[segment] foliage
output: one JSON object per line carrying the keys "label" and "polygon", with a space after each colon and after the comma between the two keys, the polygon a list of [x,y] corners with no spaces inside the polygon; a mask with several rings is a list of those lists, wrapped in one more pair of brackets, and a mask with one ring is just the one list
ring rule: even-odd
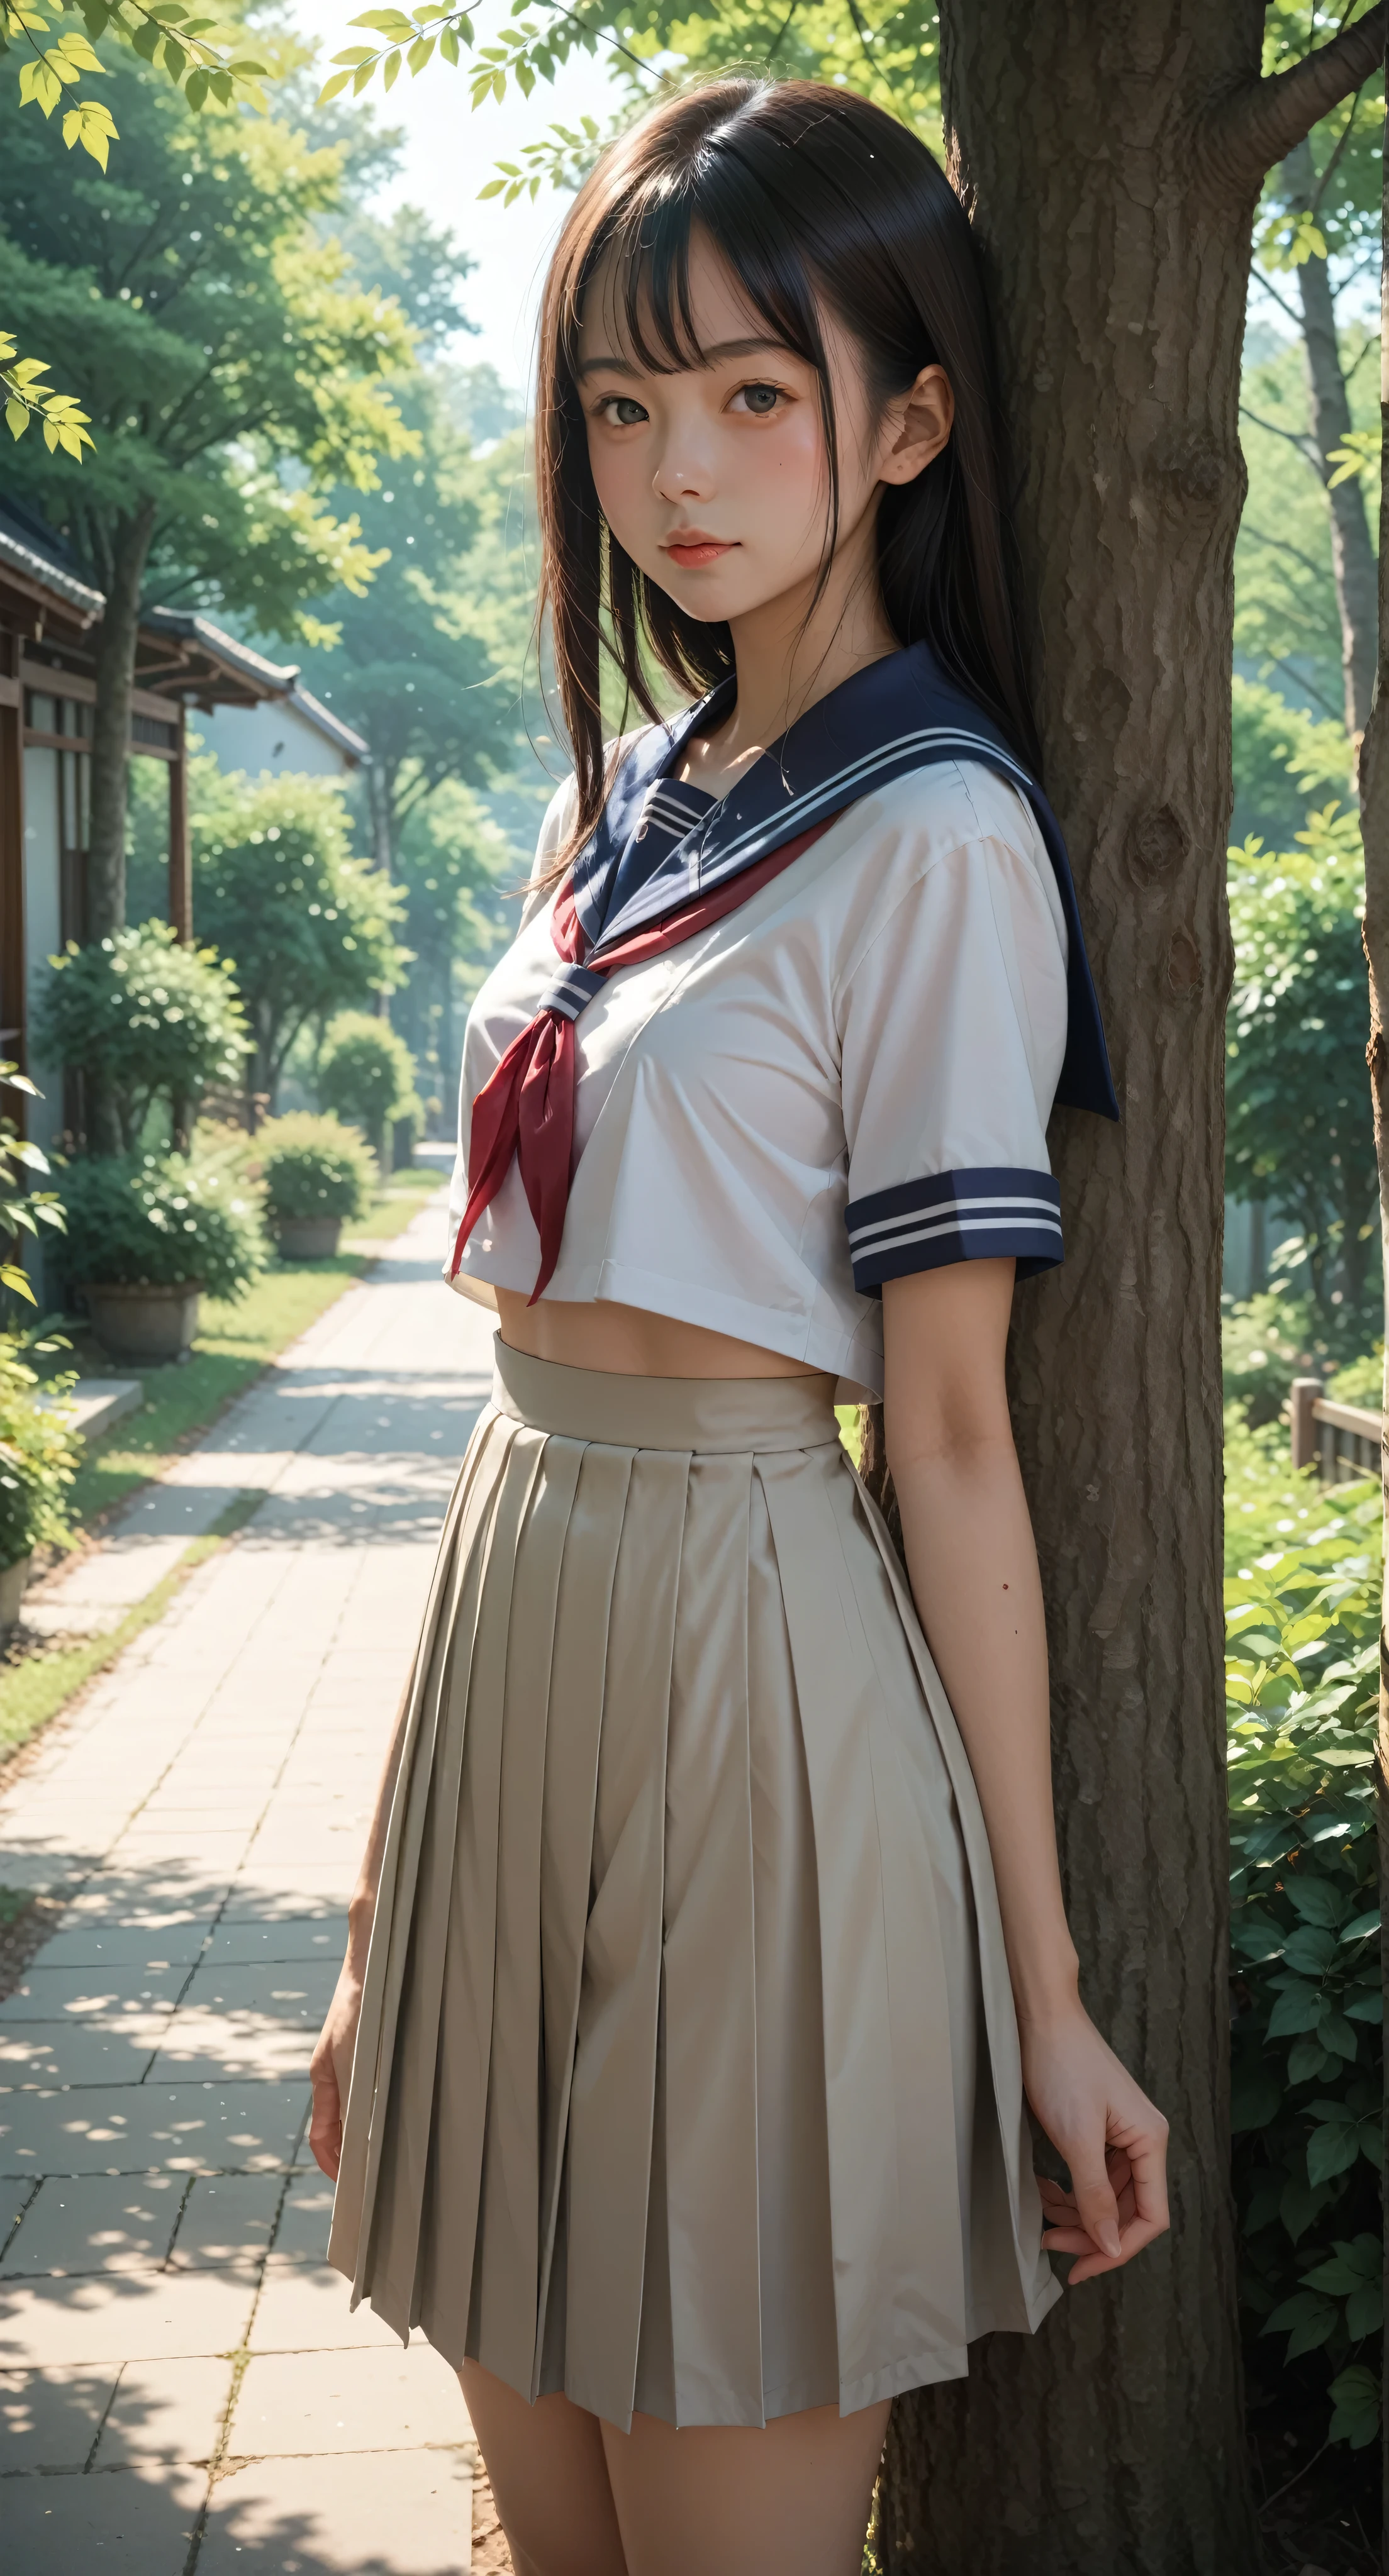
{"label": "foliage", "polygon": [[80,948],[74,943],[52,961],[50,977],[36,1016],[36,1042],[41,1055],[101,1080],[114,1104],[124,1151],[131,1151],[141,1140],[150,1111],[158,1101],[168,1108],[171,1136],[187,1129],[195,1105],[208,1086],[239,1082],[250,1039],[230,960],[220,960],[214,948],[184,946],[170,924],[153,920]]}
{"label": "foliage", "polygon": [[255,1042],[254,1066],[248,1068],[255,1090],[273,1097],[290,1047],[304,1024],[397,987],[405,960],[394,936],[405,904],[383,875],[352,856],[341,790],[330,781],[293,775],[263,776],[254,784],[238,773],[223,775],[212,760],[196,760],[191,770],[190,821],[194,853],[194,916],[233,963]]}
{"label": "foliage", "polygon": [[68,1223],[61,1261],[69,1291],[91,1284],[169,1286],[198,1283],[213,1297],[236,1299],[265,1265],[266,1247],[254,1191],[219,1158],[145,1155],[78,1159],[69,1168],[65,1183]]}
{"label": "foliage", "polygon": [[305,674],[334,710],[364,736],[372,752],[366,775],[374,854],[392,869],[407,820],[446,778],[479,785],[512,766],[518,745],[518,693],[503,653],[495,652],[496,618],[488,609],[489,583],[471,553],[495,513],[492,476],[474,466],[468,441],[451,419],[444,390],[423,374],[398,388],[401,415],[418,443],[416,453],[360,504],[363,535],[379,564],[367,598],[342,590],[325,599],[322,613],[337,638],[332,650],[309,655]]}
{"label": "foliage", "polygon": [[1349,804],[1353,795],[1353,747],[1340,720],[1320,720],[1287,703],[1274,689],[1234,674],[1232,700],[1235,801],[1230,834],[1236,845],[1257,834],[1269,848],[1287,848],[1331,794]]}
{"label": "foliage", "polygon": [[[62,27],[66,0],[18,0],[0,16],[0,52],[19,56],[19,101],[37,105],[45,118],[83,78],[110,76],[95,47],[106,36],[163,72],[196,113],[210,97],[224,107],[239,99],[264,108],[261,81],[269,76],[266,64],[247,57],[242,29],[197,16],[179,0],[156,0],[147,8],[138,0],[81,0],[85,33]],[[110,108],[103,99],[69,100],[61,127],[68,150],[79,144],[105,172],[111,143],[120,139]]]}
{"label": "foliage", "polygon": [[1239,1302],[1222,1296],[1222,1376],[1225,1401],[1238,1405],[1244,1419],[1255,1427],[1283,1417],[1294,1377],[1325,1374],[1327,1346],[1314,1343],[1312,1320],[1306,1301],[1292,1298],[1285,1289],[1272,1289]]}
{"label": "foliage", "polygon": [[[1305,356],[1300,338],[1278,339],[1266,323],[1250,327],[1242,392],[1241,437],[1250,482],[1236,546],[1236,663],[1296,699],[1305,697],[1319,715],[1345,729],[1340,630],[1333,568],[1330,517],[1311,431]],[[1348,397],[1357,426],[1378,428],[1378,339],[1354,323],[1341,336]]]}
{"label": "foliage", "polygon": [[1291,1465],[1289,1429],[1285,1420],[1250,1426],[1238,1404],[1227,1403],[1224,1412],[1224,1559],[1227,1577],[1255,1567],[1267,1556],[1289,1547],[1336,1541],[1346,1549],[1358,1543],[1359,1526],[1355,1515],[1376,1489],[1370,1481],[1322,1487],[1314,1465],[1295,1472]]}
{"label": "foliage", "polygon": [[1383,1396],[1384,1348],[1382,1339],[1373,1350],[1334,1372],[1327,1382],[1326,1392],[1334,1401],[1376,1412],[1381,1411]]}
{"label": "foliage", "polygon": [[1272,1199],[1299,1224],[1319,1307],[1328,1312],[1341,1301],[1357,1311],[1364,1303],[1377,1249],[1377,1179],[1369,1090],[1360,1062],[1368,1027],[1368,992],[1360,932],[1363,877],[1356,817],[1328,804],[1297,837],[1297,850],[1266,854],[1255,839],[1230,854],[1230,908],[1237,966],[1227,1019],[1227,1187],[1235,1197]]}
{"label": "foliage", "polygon": [[517,907],[506,902],[506,890],[524,880],[525,870],[509,840],[492,824],[477,798],[465,786],[448,780],[408,822],[397,859],[396,877],[406,896],[405,936],[415,961],[393,1017],[409,1045],[436,1112],[456,1087],[459,1052],[458,1020],[487,970],[487,960],[514,932]]}
{"label": "foliage", "polygon": [[[22,1232],[37,1240],[40,1226],[62,1232],[64,1220],[61,1204],[55,1191],[27,1190],[20,1179],[25,1168],[46,1175],[51,1167],[41,1148],[20,1136],[12,1119],[0,1114],[0,1244],[17,1249],[17,1237]],[[0,1286],[32,1305],[36,1303],[31,1286],[19,1261],[0,1257]],[[0,1087],[36,1098],[43,1096],[12,1060],[0,1060]]]}
{"label": "foliage", "polygon": [[0,390],[6,423],[14,439],[19,439],[34,421],[42,426],[45,445],[51,454],[59,446],[80,464],[84,449],[93,445],[86,425],[89,417],[72,398],[42,383],[49,363],[20,354],[12,334],[0,329]]}
{"label": "foliage", "polygon": [[58,1338],[0,1332],[0,1567],[9,1567],[39,1545],[64,1544],[69,1536],[64,1504],[80,1463],[80,1447],[60,1401],[77,1381],[75,1371],[48,1378],[42,1403],[35,1399],[40,1380],[25,1356],[26,1352],[47,1353],[67,1346]]}
{"label": "foliage", "polygon": [[1250,2366],[1261,2377],[1269,2368],[1264,2337],[1285,2336],[1282,2365],[1330,2399],[1328,2438],[1359,2448],[1373,2439],[1379,2418],[1375,2339],[1380,2331],[1381,1998],[1373,1761],[1378,1699],[1378,1494],[1371,1490],[1358,1508],[1362,1552],[1348,1554],[1345,1533],[1267,1559],[1227,1583],[1229,1762],[1233,1875],[1233,2115],[1236,2192],[1242,2243],[1241,2298],[1259,2344]]}
{"label": "foliage", "polygon": [[318,1066],[318,1090],[322,1107],[360,1126],[385,1162],[387,1130],[396,1117],[407,1115],[414,1102],[414,1065],[403,1039],[382,1020],[350,1011],[339,1016],[328,1028]]}
{"label": "foliage", "polygon": [[11,461],[12,485],[65,536],[77,568],[104,591],[147,549],[133,576],[162,601],[216,601],[252,612],[262,630],[317,632],[304,604],[336,584],[365,583],[373,566],[354,520],[326,510],[320,495],[331,484],[371,485],[379,453],[402,455],[411,442],[382,379],[409,366],[410,334],[397,306],[350,283],[344,253],[314,229],[339,201],[339,155],[313,151],[289,128],[210,105],[199,120],[171,87],[151,85],[140,66],[117,65],[110,84],[123,138],[118,172],[75,171],[61,189],[49,177],[45,135],[7,99],[0,99],[0,293],[8,326],[25,340],[42,333],[52,360],[92,421],[99,447],[80,478],[30,440]]}
{"label": "foliage", "polygon": [[269,1122],[259,1130],[257,1141],[259,1170],[270,1215],[277,1218],[358,1218],[366,1214],[377,1179],[376,1165],[358,1133],[335,1118],[298,1113]]}

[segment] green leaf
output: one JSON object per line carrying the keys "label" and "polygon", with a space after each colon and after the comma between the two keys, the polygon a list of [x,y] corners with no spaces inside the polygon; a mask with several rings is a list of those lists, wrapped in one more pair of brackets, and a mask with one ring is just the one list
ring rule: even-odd
{"label": "green leaf", "polygon": [[1347,2003],[1345,2008],[1347,2019],[1354,2021],[1361,2021],[1377,2026],[1383,2023],[1383,1991],[1376,1989],[1359,1996]]}
{"label": "green leaf", "polygon": [[1336,2240],[1333,2257],[1304,2276],[1305,2286],[1310,2289],[1339,2296],[1346,2296],[1372,2282],[1378,2284],[1381,2278],[1383,2255],[1379,2238],[1365,2231],[1352,2240]]}
{"label": "green leaf", "polygon": [[459,59],[459,44],[457,31],[451,26],[447,26],[440,32],[439,43],[440,56],[450,64],[456,66]]}
{"label": "green leaf", "polygon": [[1317,1988],[1295,1981],[1280,1995],[1267,2025],[1266,2035],[1271,2038],[1318,2030],[1323,2010],[1322,1998]]}
{"label": "green leaf", "polygon": [[[347,86],[352,76],[350,70],[342,70],[332,75],[318,93],[316,104],[321,106],[330,102]],[[188,87],[191,95],[192,85],[191,79]]]}
{"label": "green leaf", "polygon": [[1381,1925],[1380,1907],[1376,1906],[1369,1911],[1355,1917],[1342,1928],[1339,1936],[1342,1943],[1356,1942],[1380,1931]]}
{"label": "green leaf", "polygon": [[1346,2328],[1352,2342],[1358,2342],[1369,2335],[1378,2333],[1382,2327],[1384,2311],[1381,2283],[1374,2282],[1352,2292],[1347,2301],[1345,2317]]}
{"label": "green leaf", "polygon": [[1309,2182],[1314,2185],[1331,2179],[1353,2166],[1360,2154],[1359,2124],[1344,2116],[1334,2124],[1328,2123],[1315,2128],[1309,2140],[1307,2150],[1307,2170]]}
{"label": "green leaf", "polygon": [[131,39],[133,50],[144,59],[153,63],[161,40],[161,31],[153,21],[147,19],[142,21]]}
{"label": "green leaf", "polygon": [[163,47],[163,65],[176,83],[180,80],[186,67],[187,57],[184,50],[172,36],[166,36]]}
{"label": "green leaf", "polygon": [[422,36],[411,45],[407,59],[412,77],[417,75],[426,65],[432,56],[435,49],[435,38]]}
{"label": "green leaf", "polygon": [[200,65],[190,73],[185,85],[184,94],[189,106],[196,111],[203,107],[208,93],[209,83],[209,72]]}
{"label": "green leaf", "polygon": [[1317,2027],[1317,2037],[1324,2048],[1349,2061],[1354,2061],[1358,2054],[1358,2039],[1346,2015],[1334,2007],[1329,2006],[1324,2009]]}
{"label": "green leaf", "polygon": [[389,91],[398,75],[401,65],[401,52],[397,49],[387,55],[383,68],[383,78],[384,88]]}
{"label": "green leaf", "polygon": [[1285,1944],[1284,1954],[1289,1966],[1304,1976],[1315,1977],[1322,1976],[1336,1957],[1337,1944],[1334,1932],[1304,1923],[1290,1934]]}
{"label": "green leaf", "polygon": [[1380,2385],[1375,2373],[1363,2364],[1352,2364],[1331,2382],[1329,2391],[1334,2409],[1329,2429],[1329,2440],[1345,2441],[1351,2449],[1362,2449],[1374,2441],[1378,2433],[1380,2417]]}
{"label": "green leaf", "polygon": [[1280,2305],[1265,2323],[1262,2333],[1290,2330],[1285,2358],[1290,2361],[1329,2342],[1340,2320],[1340,2308],[1331,2298],[1317,2295],[1312,2290],[1302,2290]]}
{"label": "green leaf", "polygon": [[1345,1914],[1347,1900],[1335,1883],[1325,1875],[1295,1871],[1289,1873],[1283,1889],[1293,1907],[1307,1924],[1333,1930]]}

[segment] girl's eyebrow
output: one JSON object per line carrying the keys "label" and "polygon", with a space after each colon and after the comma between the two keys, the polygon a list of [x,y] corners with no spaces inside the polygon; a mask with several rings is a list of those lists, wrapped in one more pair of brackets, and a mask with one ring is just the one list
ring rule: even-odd
{"label": "girl's eyebrow", "polygon": [[[783,355],[791,354],[784,343],[765,337],[750,337],[716,344],[702,353],[702,362],[706,367],[725,359],[752,354],[761,351],[776,351]],[[635,378],[647,372],[631,359],[602,352],[579,361],[574,369],[576,381],[582,382],[589,374],[605,368]]]}

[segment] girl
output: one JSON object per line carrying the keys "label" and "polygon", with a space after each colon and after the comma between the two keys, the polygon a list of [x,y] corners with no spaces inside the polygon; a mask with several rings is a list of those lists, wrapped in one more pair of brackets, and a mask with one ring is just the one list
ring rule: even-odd
{"label": "girl", "polygon": [[[1041,791],[1016,635],[984,312],[965,215],[923,145],[875,108],[831,88],[724,80],[657,107],[597,166],[564,225],[544,300],[538,450],[547,609],[576,773],[551,804],[517,941],[478,994],[465,1039],[452,1280],[499,1311],[495,1390],[465,1459],[352,1913],[348,1958],[314,2061],[314,2153],[338,2184],[330,2257],[404,2337],[415,2323],[458,2370],[521,2576],[854,2576],[892,2395],[965,2372],[973,2338],[1036,2328],[1058,2292],[1044,2248],[1074,2255],[1072,2285],[1124,2264],[1166,2226],[1164,2123],[1084,2013],[1055,1861],[1043,1607],[1004,1390],[1012,1282],[1061,1258],[1060,1209],[1043,1139],[1053,1100],[1117,1114],[1066,856]],[[838,1437],[834,1399],[881,1401],[911,1585]],[[605,749],[599,722],[603,652],[651,723]],[[1071,2190],[1034,2182],[1024,2098],[1071,2171]],[[662,722],[648,675],[658,665],[691,708]]]}

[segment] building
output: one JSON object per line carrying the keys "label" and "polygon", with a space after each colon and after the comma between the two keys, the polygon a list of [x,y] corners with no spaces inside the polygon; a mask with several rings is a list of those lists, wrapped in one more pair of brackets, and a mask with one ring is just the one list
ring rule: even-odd
{"label": "building", "polygon": [[[0,1109],[43,1145],[63,1128],[61,1074],[33,1060],[28,1034],[48,958],[67,941],[85,937],[88,791],[96,645],[105,600],[66,566],[58,543],[24,515],[0,509],[0,1054],[20,1064],[46,1095],[37,1103],[12,1092],[0,1095]],[[192,935],[192,879],[187,797],[188,717],[194,710],[208,739],[217,726],[248,728],[215,744],[225,766],[347,772],[366,751],[359,738],[299,686],[297,666],[276,666],[197,613],[155,608],[139,626],[130,753],[166,764],[170,814],[167,916],[185,939]]]}

